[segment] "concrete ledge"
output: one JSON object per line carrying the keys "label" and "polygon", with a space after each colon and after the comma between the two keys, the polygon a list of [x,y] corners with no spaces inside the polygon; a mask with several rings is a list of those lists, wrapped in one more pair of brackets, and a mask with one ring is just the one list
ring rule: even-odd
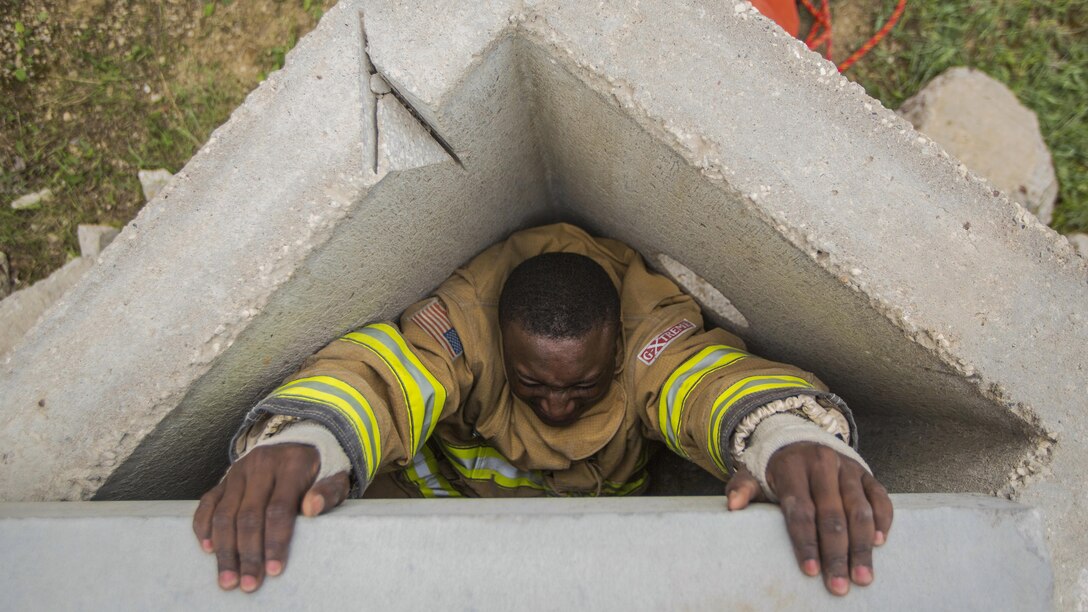
{"label": "concrete ledge", "polygon": [[855,588],[845,600],[827,595],[820,580],[806,578],[797,571],[777,506],[761,505],[745,512],[727,513],[722,497],[519,500],[354,501],[318,520],[299,520],[287,573],[252,595],[220,592],[215,585],[215,560],[199,550],[189,528],[195,502],[12,503],[0,505],[0,541],[4,542],[0,586],[8,609],[301,609],[331,609],[338,606],[382,610],[441,608],[483,610],[589,609],[812,609],[1039,610],[1051,608],[1053,581],[1038,510],[986,497],[954,495],[897,495],[895,525],[889,542],[875,554],[877,581],[869,588]]}

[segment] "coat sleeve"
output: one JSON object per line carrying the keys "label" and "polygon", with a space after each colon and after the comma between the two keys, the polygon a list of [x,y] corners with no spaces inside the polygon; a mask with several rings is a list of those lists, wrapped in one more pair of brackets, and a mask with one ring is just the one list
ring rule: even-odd
{"label": "coat sleeve", "polygon": [[812,374],[790,365],[761,358],[748,352],[740,339],[721,329],[703,330],[698,307],[687,301],[679,300],[659,307],[643,325],[645,332],[638,336],[641,342],[634,346],[626,366],[632,377],[636,398],[643,408],[646,436],[662,441],[674,452],[694,462],[724,480],[736,469],[736,459],[730,451],[732,435],[744,418],[764,406],[783,399],[810,395],[822,405],[842,414],[849,426],[849,441],[856,450],[856,428],[848,406]]}
{"label": "coat sleeve", "polygon": [[444,304],[435,297],[406,309],[399,325],[390,322],[372,323],[343,335],[306,360],[301,369],[250,410],[231,443],[231,461],[236,460],[254,437],[252,432],[280,419],[306,419],[320,424],[331,431],[351,462],[353,478],[352,494],[358,496],[380,471],[406,466],[434,432],[439,422],[452,417],[459,410],[463,391],[471,387],[472,379],[458,334],[451,324]]}

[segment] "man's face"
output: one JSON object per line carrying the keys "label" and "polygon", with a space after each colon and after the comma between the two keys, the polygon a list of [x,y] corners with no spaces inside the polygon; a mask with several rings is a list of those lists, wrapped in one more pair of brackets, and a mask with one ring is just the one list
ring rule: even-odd
{"label": "man's face", "polygon": [[555,339],[529,334],[516,323],[510,323],[503,328],[503,346],[506,374],[513,394],[528,404],[539,419],[549,426],[559,427],[571,424],[607,394],[614,374],[616,333],[613,325],[604,325],[590,331],[581,338]]}

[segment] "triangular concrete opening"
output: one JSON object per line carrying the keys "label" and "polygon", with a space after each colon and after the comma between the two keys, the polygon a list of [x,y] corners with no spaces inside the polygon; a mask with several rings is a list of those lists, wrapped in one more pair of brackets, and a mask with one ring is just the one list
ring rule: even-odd
{"label": "triangular concrete opening", "polygon": [[[141,499],[197,496],[218,478],[226,464],[225,444],[244,411],[321,345],[357,324],[395,316],[473,255],[516,229],[561,219],[627,242],[683,283],[696,276],[721,292],[735,310],[708,305],[710,318],[739,331],[755,351],[814,371],[851,404],[860,423],[863,452],[891,491],[1017,492],[1047,467],[1062,417],[1076,413],[1076,401],[1052,397],[1065,372],[1086,367],[1078,347],[1088,336],[1077,306],[1088,302],[1084,262],[1060,239],[752,10],[746,2],[718,9],[677,1],[645,14],[637,8],[596,9],[571,2],[509,2],[427,9],[343,0],[293,52],[285,70],[272,76],[107,251],[100,264],[34,329],[5,365],[4,465],[0,488],[8,499]],[[1070,474],[1086,454],[1077,445],[1058,470]],[[1046,299],[1047,320],[1026,318],[1034,299]]]}
{"label": "triangular concrete opening", "polygon": [[[446,138],[412,107],[393,79],[380,74],[363,53],[365,71],[391,82],[389,94],[373,76],[365,82],[375,109],[374,172],[382,178],[267,306],[258,325],[280,330],[328,309],[327,297],[354,286],[352,317],[305,329],[310,342],[340,335],[350,323],[373,320],[422,296],[463,259],[438,258],[443,242],[474,245],[470,253],[511,232],[537,222],[564,220],[635,245],[657,269],[688,269],[725,294],[748,322],[742,333],[757,352],[814,370],[854,405],[865,434],[862,448],[893,491],[990,491],[999,488],[1018,460],[1032,448],[1036,431],[981,393],[872,309],[868,301],[787,240],[726,181],[714,181],[667,143],[644,130],[615,99],[607,98],[565,69],[547,49],[517,34],[503,34],[448,95],[448,111],[433,116],[452,133]],[[268,342],[249,332],[219,357],[220,364],[190,388],[188,400],[158,426],[98,492],[100,498],[192,497],[209,487],[223,468],[222,441],[239,415],[228,407],[254,404],[259,395],[224,394],[219,371],[235,379],[243,374],[229,363],[253,363],[255,354],[268,354]],[[202,437],[192,435],[193,416],[213,408],[224,418]],[[661,482],[659,490],[680,493],[693,487],[690,474],[681,485]],[[503,210],[480,210],[482,201],[500,204]],[[361,310],[360,304],[384,305],[380,310]],[[262,391],[279,378],[263,378]]]}

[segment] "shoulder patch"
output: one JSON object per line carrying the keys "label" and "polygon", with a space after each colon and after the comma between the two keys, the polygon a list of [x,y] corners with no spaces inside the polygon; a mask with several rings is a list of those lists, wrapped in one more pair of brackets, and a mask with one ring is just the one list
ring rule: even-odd
{"label": "shoulder patch", "polygon": [[686,332],[697,327],[691,322],[684,319],[660,333],[658,336],[651,340],[643,347],[639,353],[639,360],[647,365],[651,365],[656,359],[660,353],[664,351],[667,346]]}
{"label": "shoulder patch", "polygon": [[449,319],[447,310],[440,301],[436,298],[409,318],[431,336],[455,359],[463,354],[463,346],[460,338]]}

